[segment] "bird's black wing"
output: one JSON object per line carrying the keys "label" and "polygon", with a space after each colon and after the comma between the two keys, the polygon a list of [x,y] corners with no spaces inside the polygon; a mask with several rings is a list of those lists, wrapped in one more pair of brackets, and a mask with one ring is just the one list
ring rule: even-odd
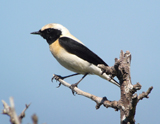
{"label": "bird's black wing", "polygon": [[80,43],[74,40],[67,37],[61,37],[60,39],[59,37],[59,42],[62,47],[67,51],[70,53],[71,53],[91,63],[95,65],[101,64],[105,64],[103,65],[108,66],[102,59],[93,52],[87,48],[87,47]]}

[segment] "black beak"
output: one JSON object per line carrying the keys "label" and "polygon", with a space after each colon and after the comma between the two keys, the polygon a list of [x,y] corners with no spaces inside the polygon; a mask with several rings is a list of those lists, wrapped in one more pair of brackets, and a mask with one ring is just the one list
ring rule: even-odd
{"label": "black beak", "polygon": [[35,31],[37,32],[33,32],[30,34],[34,34],[41,35],[41,32],[39,31]]}

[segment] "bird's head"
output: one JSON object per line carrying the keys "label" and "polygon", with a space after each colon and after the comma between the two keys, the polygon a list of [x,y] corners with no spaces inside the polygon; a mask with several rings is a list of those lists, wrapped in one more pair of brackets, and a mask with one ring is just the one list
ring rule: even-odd
{"label": "bird's head", "polygon": [[46,39],[49,45],[58,39],[61,35],[65,35],[65,34],[69,33],[68,29],[61,25],[62,24],[50,23],[52,24],[48,24],[42,27],[39,31],[33,32],[30,34],[36,34],[41,36],[45,39]]}

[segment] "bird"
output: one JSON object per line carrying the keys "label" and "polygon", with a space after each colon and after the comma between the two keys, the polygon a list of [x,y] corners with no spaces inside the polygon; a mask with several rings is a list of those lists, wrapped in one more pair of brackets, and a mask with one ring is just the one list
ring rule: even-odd
{"label": "bird", "polygon": [[[42,37],[46,40],[49,46],[49,48],[52,54],[55,58],[62,66],[71,71],[76,72],[75,74],[64,76],[56,75],[62,79],[81,74],[84,76],[76,83],[71,85],[72,92],[73,94],[73,91],[74,87],[78,87],[78,85],[88,74],[97,75],[106,80],[120,87],[120,84],[109,75],[105,74],[107,73],[102,73],[102,70],[96,65],[101,64],[108,66],[98,55],[93,52],[83,44],[80,40],[73,36],[67,28],[60,24],[56,23],[51,23],[44,26],[39,30],[30,34],[34,34],[39,35]],[[53,80],[55,77],[52,78],[52,79]]]}

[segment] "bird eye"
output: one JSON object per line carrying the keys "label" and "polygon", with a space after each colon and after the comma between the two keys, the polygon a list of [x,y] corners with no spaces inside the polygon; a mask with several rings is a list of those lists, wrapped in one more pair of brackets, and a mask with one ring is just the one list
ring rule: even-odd
{"label": "bird eye", "polygon": [[49,28],[47,31],[47,33],[50,33],[52,30]]}

